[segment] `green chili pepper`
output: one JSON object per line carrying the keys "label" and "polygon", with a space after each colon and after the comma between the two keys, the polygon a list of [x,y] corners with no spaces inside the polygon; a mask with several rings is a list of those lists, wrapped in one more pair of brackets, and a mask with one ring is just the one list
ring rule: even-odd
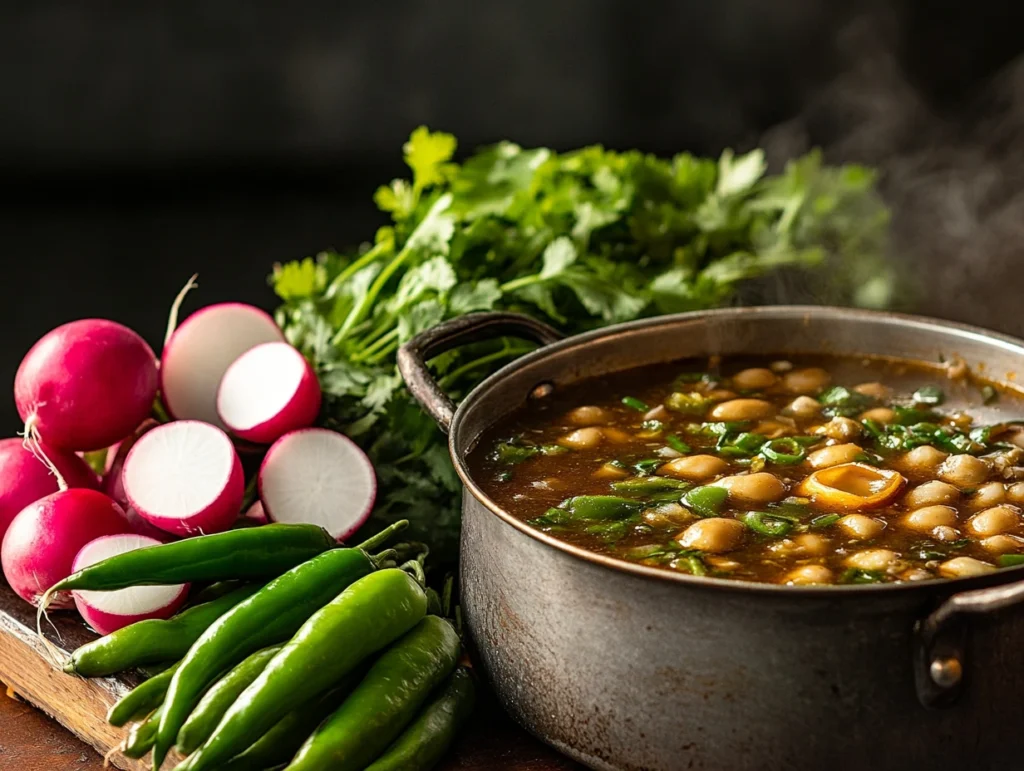
{"label": "green chili pepper", "polygon": [[706,566],[698,554],[683,554],[678,558],[686,567],[688,572],[696,576],[703,576],[707,574]]}
{"label": "green chili pepper", "polygon": [[475,702],[475,689],[471,675],[465,668],[458,668],[419,715],[377,760],[367,767],[366,771],[430,771],[446,753],[462,726],[472,714]]}
{"label": "green chili pepper", "polygon": [[379,562],[364,551],[385,542],[404,525],[389,527],[359,547],[325,552],[294,568],[267,584],[264,588],[220,618],[191,647],[171,681],[154,751],[154,767],[158,769],[166,753],[174,744],[179,731],[203,693],[221,673],[238,664],[250,654],[264,647],[287,641],[316,612],[326,605],[342,590],[376,569]]}
{"label": "green chili pepper", "polygon": [[641,502],[623,497],[599,495],[590,496],[576,496],[563,501],[558,508],[568,513],[572,520],[587,521],[593,521],[623,519],[639,512],[643,506]]}
{"label": "green chili pepper", "polygon": [[672,433],[672,435],[667,436],[665,440],[667,445],[678,452],[685,454],[691,453],[692,447],[676,435]]}
{"label": "green chili pepper", "polygon": [[510,464],[518,464],[536,455],[540,452],[540,448],[533,446],[526,446],[504,442],[496,445],[491,455],[491,459],[501,463]]}
{"label": "green chili pepper", "polygon": [[177,736],[176,747],[182,755],[188,755],[195,751],[212,733],[227,710],[244,690],[254,681],[282,646],[272,646],[256,652],[248,657],[214,684],[203,696],[181,728]]}
{"label": "green chili pepper", "polygon": [[252,529],[240,529],[139,549],[109,558],[75,573],[59,582],[48,590],[40,605],[45,608],[47,599],[59,590],[88,590],[107,591],[145,585],[171,585],[193,582],[269,578],[274,577],[323,552],[338,547],[338,543],[322,528],[311,525],[287,524],[271,524]]}
{"label": "green chili pepper", "polygon": [[144,720],[132,726],[120,749],[124,756],[135,759],[139,759],[145,756],[153,746],[155,742],[159,720],[162,713],[162,706]]}
{"label": "green chili pepper", "polygon": [[728,440],[728,434],[722,434],[715,451],[720,454],[735,457],[748,457],[757,453],[766,442],[766,437],[757,433],[743,432]]}
{"label": "green chili pepper", "polygon": [[702,414],[711,402],[699,393],[694,392],[690,393],[674,392],[667,397],[664,403],[665,407],[672,411],[687,414],[695,415]]}
{"label": "green chili pepper", "polygon": [[329,768],[333,771],[361,771],[387,748],[413,719],[432,691],[451,674],[457,664],[460,648],[459,636],[449,622],[436,616],[427,616],[380,657],[340,708],[323,723],[304,744],[287,768],[291,771],[318,771]]}
{"label": "green chili pepper", "polygon": [[669,477],[653,476],[624,480],[612,483],[611,486],[614,491],[638,495],[643,495],[674,490],[683,491],[690,487],[689,483]]}
{"label": "green chili pepper", "polygon": [[781,516],[765,512],[751,511],[742,514],[738,519],[755,532],[764,535],[778,537],[787,535],[793,529],[793,523]]}
{"label": "green chili pepper", "polygon": [[148,619],[131,625],[76,649],[64,669],[67,673],[90,677],[107,676],[142,665],[181,659],[197,639],[220,617],[261,588],[261,584],[248,584],[212,601],[191,608],[168,620]]}
{"label": "green chili pepper", "polygon": [[650,458],[633,463],[633,469],[641,476],[647,476],[655,473],[657,469],[665,463],[664,459],[658,458]]}
{"label": "green chili pepper", "polygon": [[622,397],[621,403],[634,410],[641,412],[646,412],[650,409],[648,405],[640,399],[630,396]]}
{"label": "green chili pepper", "polygon": [[382,569],[364,577],[347,588],[328,604],[312,615],[228,711],[207,742],[179,770],[197,771],[216,768],[251,745],[273,726],[282,715],[332,688],[370,656],[384,648],[413,628],[425,616],[427,600],[423,587],[402,569]]}
{"label": "green chili pepper", "polygon": [[831,526],[838,522],[841,517],[837,514],[827,514],[825,515],[821,515],[812,519],[809,524],[810,528],[815,529],[823,529]]}
{"label": "green chili pepper", "polygon": [[703,518],[716,517],[727,499],[728,492],[724,487],[710,486],[704,486],[691,489],[682,498],[683,504],[698,516]]}
{"label": "green chili pepper", "polygon": [[998,563],[1000,567],[1012,567],[1022,565],[1024,565],[1024,554],[1005,554],[999,556]]}
{"label": "green chili pepper", "polygon": [[801,444],[792,438],[783,437],[768,441],[760,449],[760,453],[766,460],[778,465],[791,465],[801,462],[806,456],[806,452]]}
{"label": "green chili pepper", "polygon": [[817,397],[819,402],[824,406],[823,413],[829,417],[843,416],[850,417],[863,411],[874,404],[875,400],[871,397],[848,389],[842,386],[833,386],[822,393]]}
{"label": "green chili pepper", "polygon": [[169,668],[143,682],[115,703],[108,712],[107,720],[110,724],[120,727],[132,720],[150,713],[162,704],[173,675],[180,664],[180,661]]}

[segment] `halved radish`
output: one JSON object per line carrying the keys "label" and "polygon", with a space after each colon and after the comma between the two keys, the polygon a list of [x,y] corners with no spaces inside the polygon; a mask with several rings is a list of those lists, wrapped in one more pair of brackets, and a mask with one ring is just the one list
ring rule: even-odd
{"label": "halved radish", "polygon": [[108,449],[107,470],[103,477],[100,489],[121,506],[136,533],[165,542],[173,540],[170,534],[155,527],[140,516],[132,507],[124,491],[123,478],[123,465],[130,451],[141,436],[150,430],[160,425],[156,420],[147,419],[136,430],[134,434]]}
{"label": "halved radish", "polygon": [[247,525],[252,526],[254,525],[259,526],[267,524],[268,520],[264,511],[262,501],[256,500],[243,515],[243,519]]}
{"label": "halved radish", "polygon": [[268,451],[259,472],[259,488],[265,514],[270,521],[285,523],[306,523],[320,525],[340,541],[356,531],[370,515],[376,495],[376,478],[371,462],[359,447],[346,436],[326,429],[304,429],[289,433],[279,439]]}
{"label": "halved radish", "polygon": [[168,411],[173,418],[202,420],[222,427],[217,411],[217,391],[226,370],[241,354],[262,343],[282,341],[285,337],[272,318],[265,312],[253,306],[239,303],[224,303],[206,307],[189,316],[170,336],[163,350],[160,373],[162,398]]}
{"label": "halved radish", "polygon": [[177,421],[153,428],[138,439],[125,460],[123,471],[124,491],[132,508],[150,524],[176,535],[208,534],[228,530],[239,515],[245,487],[241,462],[228,436],[217,427],[198,421]]}
{"label": "halved radish", "polygon": [[[189,588],[188,583],[168,586],[141,586],[113,591],[72,591],[75,604],[82,616],[91,627],[101,634],[108,634],[138,621],[149,619],[163,619],[171,617],[185,601]],[[100,537],[86,544],[78,553],[73,564],[73,571],[76,572],[108,558],[146,547],[160,545],[161,541],[138,534],[125,534]]]}
{"label": "halved radish", "polygon": [[321,391],[315,372],[302,354],[286,342],[273,342],[255,346],[239,357],[225,372],[217,394],[217,409],[222,423],[237,437],[254,443],[271,444],[287,432],[311,426],[319,413],[321,401]]}

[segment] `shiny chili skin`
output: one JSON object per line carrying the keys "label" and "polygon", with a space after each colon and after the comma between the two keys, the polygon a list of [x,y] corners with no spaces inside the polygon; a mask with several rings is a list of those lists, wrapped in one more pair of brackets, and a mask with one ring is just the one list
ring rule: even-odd
{"label": "shiny chili skin", "polygon": [[445,754],[460,730],[472,713],[475,702],[475,687],[468,669],[459,668],[449,677],[415,719],[379,758],[367,767],[366,771],[427,771],[435,766]]}
{"label": "shiny chili skin", "polygon": [[361,771],[378,758],[412,721],[433,690],[449,676],[456,667],[460,651],[460,638],[450,623],[436,616],[428,616],[381,655],[349,697],[307,740],[289,765],[286,771]]}
{"label": "shiny chili skin", "polygon": [[158,708],[146,719],[133,725],[121,747],[121,752],[128,758],[139,759],[146,755],[154,744],[162,708]]}
{"label": "shiny chili skin", "polygon": [[131,625],[76,649],[64,669],[67,673],[90,677],[107,676],[138,666],[181,659],[197,639],[219,618],[236,605],[255,593],[262,587],[258,584],[249,584],[241,587],[217,599],[191,608],[168,620],[149,619]]}
{"label": "shiny chili skin", "polygon": [[373,559],[361,549],[337,549],[321,554],[274,579],[258,592],[229,611],[208,628],[189,650],[171,681],[166,697],[164,710],[154,751],[154,767],[159,767],[167,751],[175,744],[180,730],[206,689],[224,672],[261,648],[287,641],[315,613],[330,602],[340,591],[373,571],[376,567]]}
{"label": "shiny chili skin", "polygon": [[178,770],[200,771],[217,768],[256,741],[278,721],[282,713],[287,712],[331,689],[370,656],[386,647],[414,627],[426,614],[427,598],[422,586],[412,577],[400,569],[390,568],[371,573],[350,586],[310,618],[231,707],[206,744],[190,757]]}
{"label": "shiny chili skin", "polygon": [[172,677],[180,663],[180,661],[162,672],[151,677],[132,690],[112,706],[107,715],[107,721],[111,724],[119,727],[136,718],[147,715],[162,704]]}
{"label": "shiny chili skin", "polygon": [[280,646],[272,646],[253,653],[215,683],[203,696],[178,733],[176,745],[178,751],[185,755],[192,753],[208,738],[227,710],[235,700],[258,676],[276,653],[280,650]]}

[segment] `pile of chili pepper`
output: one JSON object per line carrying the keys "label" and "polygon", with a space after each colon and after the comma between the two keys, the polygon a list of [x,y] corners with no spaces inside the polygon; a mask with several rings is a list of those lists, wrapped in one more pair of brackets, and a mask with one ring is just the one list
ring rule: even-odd
{"label": "pile of chili pepper", "polygon": [[173,771],[289,769],[293,771],[345,770],[408,771],[431,768],[441,758],[471,712],[475,696],[473,680],[462,660],[461,636],[447,616],[452,602],[450,581],[442,597],[426,586],[423,565],[427,549],[418,544],[402,544],[377,552],[408,523],[399,522],[352,549],[332,543],[317,526],[271,525],[252,530],[238,530],[127,552],[85,569],[67,579],[62,588],[103,591],[142,585],[211,581],[182,612],[170,619],[140,621],[75,650],[64,670],[85,677],[105,676],[141,666],[159,671],[116,702],[107,717],[114,726],[132,725],[118,749],[130,758],[142,758],[152,750],[154,769],[159,769],[173,748],[184,758]]}

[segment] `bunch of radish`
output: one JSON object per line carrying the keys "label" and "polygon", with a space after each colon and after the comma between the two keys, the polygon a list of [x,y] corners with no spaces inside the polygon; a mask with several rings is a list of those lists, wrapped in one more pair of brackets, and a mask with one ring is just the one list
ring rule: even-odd
{"label": "bunch of radish", "polygon": [[[175,320],[184,291],[176,302],[160,359],[137,333],[113,321],[89,319],[68,323],[49,332],[32,347],[18,368],[14,390],[18,411],[25,424],[24,437],[0,441],[0,559],[7,582],[21,597],[36,606],[47,589],[76,570],[113,555],[178,538],[273,522],[319,524],[340,541],[353,533],[368,519],[376,493],[375,473],[367,457],[350,439],[336,432],[312,427],[320,411],[321,391],[313,367],[286,340],[271,317],[255,307],[237,303],[218,304],[196,311],[178,327]],[[105,634],[144,618],[169,618],[185,600],[188,586],[134,588],[104,593],[78,592],[53,598],[50,608],[77,608],[90,625]],[[80,456],[107,447],[105,473],[99,478]],[[262,461],[248,486],[240,454],[262,454]],[[162,424],[153,416],[159,400],[170,419]],[[258,500],[245,502],[247,488],[259,490]]]}

